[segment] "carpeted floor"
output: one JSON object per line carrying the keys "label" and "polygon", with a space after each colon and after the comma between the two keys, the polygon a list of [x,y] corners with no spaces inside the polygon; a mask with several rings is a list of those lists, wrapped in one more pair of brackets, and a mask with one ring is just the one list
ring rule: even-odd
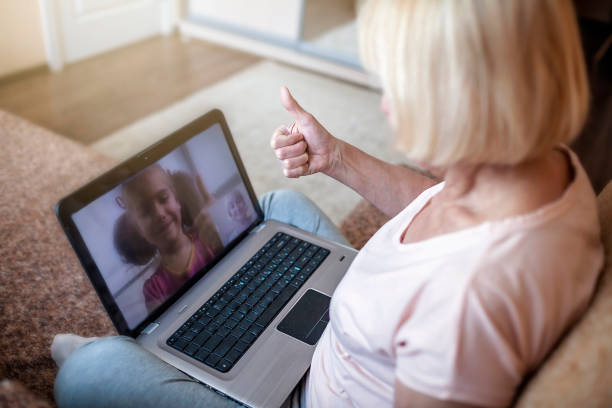
{"label": "carpeted floor", "polygon": [[291,124],[291,119],[279,103],[279,90],[281,85],[287,85],[304,108],[310,111],[335,135],[382,159],[394,162],[401,162],[403,157],[391,151],[391,132],[379,107],[380,94],[374,91],[268,61],[264,61],[210,87],[196,93],[164,109],[114,133],[92,145],[93,149],[117,159],[125,159],[211,109],[218,108],[224,112],[256,193],[261,194],[272,189],[289,188],[305,193],[323,209],[335,223],[339,223],[358,201],[360,197],[350,189],[323,175],[316,175],[298,179],[285,179],[269,144],[269,139],[274,129],[282,124]]}

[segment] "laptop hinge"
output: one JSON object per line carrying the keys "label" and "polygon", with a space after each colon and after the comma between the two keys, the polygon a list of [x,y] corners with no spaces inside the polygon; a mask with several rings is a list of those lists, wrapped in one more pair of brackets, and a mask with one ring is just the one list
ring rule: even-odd
{"label": "laptop hinge", "polygon": [[255,233],[259,231],[265,227],[265,224],[263,223],[261,223],[250,232],[251,234]]}
{"label": "laptop hinge", "polygon": [[150,334],[160,326],[160,324],[158,323],[151,323],[140,333],[143,334],[148,335]]}

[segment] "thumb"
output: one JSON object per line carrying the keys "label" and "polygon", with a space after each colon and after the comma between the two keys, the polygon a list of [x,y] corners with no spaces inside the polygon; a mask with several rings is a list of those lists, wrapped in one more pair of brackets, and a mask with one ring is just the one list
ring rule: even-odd
{"label": "thumb", "polygon": [[281,86],[280,96],[281,102],[283,106],[292,116],[296,121],[300,119],[306,112],[297,102],[293,97],[286,86]]}

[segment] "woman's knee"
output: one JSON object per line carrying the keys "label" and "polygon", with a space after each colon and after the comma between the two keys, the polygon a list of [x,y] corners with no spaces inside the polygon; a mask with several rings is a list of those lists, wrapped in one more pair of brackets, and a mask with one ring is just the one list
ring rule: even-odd
{"label": "woman's knee", "polygon": [[106,337],[84,345],[73,352],[61,366],[56,377],[54,389],[56,401],[60,407],[79,405],[78,401],[83,401],[89,398],[83,393],[90,393],[111,378],[116,377],[117,373],[122,371],[120,366],[137,361],[140,347],[132,339],[125,337]]}
{"label": "woman's knee", "polygon": [[268,218],[280,209],[287,210],[298,207],[309,206],[314,206],[311,200],[302,193],[296,191],[285,189],[279,189],[264,194],[260,197],[259,201],[265,216]]}

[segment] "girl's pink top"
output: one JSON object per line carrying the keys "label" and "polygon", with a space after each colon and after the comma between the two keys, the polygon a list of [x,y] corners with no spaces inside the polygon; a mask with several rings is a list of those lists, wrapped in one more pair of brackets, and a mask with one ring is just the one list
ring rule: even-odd
{"label": "girl's pink top", "polygon": [[209,262],[214,257],[214,253],[208,245],[200,241],[195,232],[192,236],[194,247],[194,257],[185,279],[175,279],[161,264],[157,269],[153,275],[144,283],[143,289],[146,305],[149,310],[153,307],[159,305],[178,290],[186,281],[194,275]]}

